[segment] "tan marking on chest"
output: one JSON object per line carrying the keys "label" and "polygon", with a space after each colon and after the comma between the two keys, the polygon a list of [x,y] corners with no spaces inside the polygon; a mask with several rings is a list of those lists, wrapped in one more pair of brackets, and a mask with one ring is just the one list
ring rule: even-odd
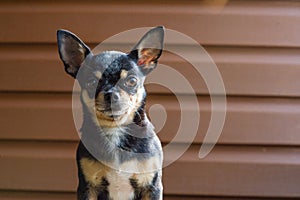
{"label": "tan marking on chest", "polygon": [[[109,190],[110,198],[115,199],[132,199],[134,196],[134,190],[131,185],[130,180],[132,178],[136,180],[139,186],[144,187],[151,184],[156,172],[158,172],[161,177],[161,162],[160,158],[156,156],[151,158],[144,161],[141,161],[134,159],[123,163],[118,166],[118,169],[112,169],[106,165],[98,161],[92,160],[88,158],[84,158],[80,160],[80,165],[82,169],[84,176],[86,180],[91,186],[95,188],[101,184],[103,176],[107,179],[109,183],[108,190]],[[90,191],[89,198],[92,199],[96,199],[97,195],[97,191]]]}
{"label": "tan marking on chest", "polygon": [[[108,189],[111,199],[132,199],[134,196],[134,190],[130,182],[130,178],[137,180],[139,186],[143,187],[151,184],[156,172],[161,170],[161,160],[157,157],[153,157],[144,161],[139,161],[135,159],[125,162],[118,166],[118,169],[114,169],[108,172],[106,176],[109,183]],[[159,171],[159,176],[161,174]]]}
{"label": "tan marking on chest", "polygon": [[150,184],[151,184],[156,172],[159,172],[159,177],[160,175],[161,167],[161,163],[160,158],[156,156],[141,162],[138,162],[137,165],[137,169],[138,169],[136,173],[133,173],[133,174],[131,178],[136,179],[139,186],[146,186]]}
{"label": "tan marking on chest", "polygon": [[131,185],[130,182],[130,174],[115,170],[111,170],[107,175],[107,179],[109,183],[108,189],[109,193],[111,199],[115,200],[122,199],[133,199],[134,195],[134,190]]}
{"label": "tan marking on chest", "polygon": [[81,167],[86,181],[90,183],[93,186],[97,186],[102,183],[102,179],[110,170],[107,166],[98,161],[92,160],[88,158],[84,158],[80,160],[80,165]]}

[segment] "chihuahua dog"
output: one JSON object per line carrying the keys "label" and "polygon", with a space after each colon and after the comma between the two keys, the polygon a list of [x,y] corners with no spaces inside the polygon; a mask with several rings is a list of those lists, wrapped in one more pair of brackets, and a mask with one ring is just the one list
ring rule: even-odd
{"label": "chihuahua dog", "polygon": [[63,30],[57,30],[58,51],[65,68],[66,73],[77,79],[81,88],[80,97],[83,109],[83,122],[81,130],[81,139],[77,151],[78,178],[79,182],[77,193],[77,199],[82,200],[129,200],[148,199],[155,200],[162,199],[162,163],[163,157],[161,144],[151,123],[148,119],[145,111],[146,93],[144,86],[145,78],[156,66],[163,49],[164,27],[156,27],[147,32],[129,53],[114,51],[107,51],[97,54],[93,54],[89,47],[73,33]]}

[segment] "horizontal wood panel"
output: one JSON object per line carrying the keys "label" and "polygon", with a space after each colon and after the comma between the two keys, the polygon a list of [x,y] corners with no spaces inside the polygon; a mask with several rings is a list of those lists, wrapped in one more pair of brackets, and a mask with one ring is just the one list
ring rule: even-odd
{"label": "horizontal wood panel", "polygon": [[8,142],[1,142],[1,171],[0,169],[2,183],[0,183],[0,188],[3,189],[26,190],[55,191],[75,191],[77,182],[75,155],[76,143],[43,143],[33,142],[29,143],[15,142],[16,143]]}
{"label": "horizontal wood panel", "polygon": [[[300,49],[242,48],[206,47],[207,52],[215,62],[223,80],[227,95],[275,96],[300,96],[300,84],[299,80],[300,74]],[[56,45],[34,45],[30,46],[14,45],[4,45],[0,47],[1,74],[0,72],[0,91],[34,91],[69,92],[73,90],[74,79],[64,72],[63,65],[58,56]],[[187,90],[188,85],[184,81],[189,83],[197,94],[208,94],[207,86],[202,77],[215,80],[217,78],[216,74],[209,75],[205,75],[205,68],[207,60],[203,59],[199,54],[195,53],[199,51],[198,47],[190,46],[176,46],[174,47],[183,49],[186,54],[190,58],[191,62],[195,62],[198,66],[194,66],[178,56],[165,52],[162,57],[161,64],[151,75],[151,80],[156,80],[156,84],[163,84],[167,79],[166,88],[173,86],[172,92],[182,94],[191,93],[191,90]],[[131,45],[103,45],[101,49],[113,49],[129,51]],[[170,93],[170,91],[149,83],[148,91],[152,93]],[[177,74],[184,76],[182,80],[166,78],[170,76],[174,77]],[[172,74],[165,74],[166,67],[162,65],[170,67]],[[215,94],[219,92],[212,89],[211,94]],[[196,70],[199,69],[200,73]]]}
{"label": "horizontal wood panel", "polygon": [[[228,98],[227,115],[224,127],[219,142],[221,144],[258,144],[281,145],[300,145],[299,126],[300,100],[296,99],[274,99],[268,98],[264,99],[238,98]],[[78,140],[78,135],[73,121],[72,110],[71,95],[65,94],[1,94],[0,110],[2,114],[0,118],[1,125],[0,130],[0,138],[4,139],[43,140],[67,140],[71,141]],[[150,95],[148,99],[148,109],[153,105],[159,104],[164,107],[167,115],[163,118],[164,111],[159,109],[152,112],[150,116],[153,120],[153,122],[159,130],[159,136],[163,142],[169,142],[178,134],[184,133],[178,131],[181,117],[181,113],[179,104],[175,97]],[[201,143],[207,131],[211,115],[211,105],[208,97],[198,97],[198,101],[200,109],[200,125],[197,133],[192,132],[193,128],[183,123],[182,127],[185,134],[197,134],[193,142]],[[182,112],[191,112],[191,117],[195,112],[195,102],[189,97],[181,97],[185,103]],[[195,119],[185,116],[187,121],[194,121]],[[183,137],[176,142],[186,142]],[[165,121],[164,125],[160,120]]]}
{"label": "horizontal wood panel", "polygon": [[1,114],[1,138],[4,139],[32,139],[55,140],[77,140],[78,136],[74,125],[72,113],[72,106],[71,95],[55,94],[51,95],[45,94],[1,94],[0,100]]}
{"label": "horizontal wood panel", "polygon": [[58,193],[52,192],[35,192],[31,191],[29,192],[11,191],[0,191],[0,195],[2,200],[54,200],[52,199],[59,200],[75,200],[76,198],[76,194],[75,192],[71,193],[69,192],[65,193],[59,192]]}
{"label": "horizontal wood panel", "polygon": [[[300,183],[300,161],[299,157],[300,149],[296,148],[256,147],[240,147],[218,146],[204,159],[200,160],[198,157],[199,146],[195,145],[190,148],[179,160],[164,169],[163,177],[165,194],[182,195],[186,194],[195,195],[199,195],[265,197],[300,197],[300,193],[298,186]],[[0,146],[1,153],[0,178],[0,189],[5,190],[28,190],[43,191],[74,192],[76,187],[76,169],[74,160],[75,158],[75,143],[52,143],[24,142],[2,142]],[[167,157],[172,157],[172,154],[180,149],[176,147]],[[185,187],[188,183],[189,187]]]}
{"label": "horizontal wood panel", "polygon": [[[83,4],[79,1],[72,2],[64,1],[56,2],[54,5],[52,1],[32,1],[29,7],[27,1],[3,1],[0,7],[0,22],[2,30],[0,34],[0,42],[16,42],[20,43],[43,42],[49,43],[55,41],[55,29],[64,28],[72,30],[85,38],[86,41],[93,42],[98,42],[103,40],[110,36],[132,28],[149,26],[164,25],[168,28],[182,32],[197,40],[202,44],[265,46],[287,46],[300,47],[300,42],[299,35],[300,29],[298,25],[300,23],[299,2],[295,1],[247,1],[228,1],[226,5],[220,1],[219,3],[195,2],[189,1],[183,3],[179,1],[164,3],[158,1],[154,2],[150,2],[112,3],[105,3],[93,1],[89,1]],[[173,42],[180,42],[174,39]],[[131,40],[136,38],[132,37]]]}
{"label": "horizontal wood panel", "polygon": [[[300,174],[298,164],[300,160],[298,154],[297,149],[288,149],[274,148],[266,149],[262,147],[216,147],[206,159],[199,161],[197,154],[198,149],[195,145],[181,157],[178,162],[168,167],[164,171],[164,185],[171,185],[168,192],[172,194],[191,194],[231,196],[245,196],[286,197],[299,197],[298,183]],[[289,154],[285,158],[285,153]]]}
{"label": "horizontal wood panel", "polygon": [[[5,191],[0,191],[0,195],[2,200],[54,200],[52,199],[59,200],[72,200],[76,199],[76,193],[66,193],[58,192],[60,193],[50,192],[32,192],[34,191],[28,192],[27,192]],[[262,198],[232,197],[209,197],[201,196],[195,197],[191,196],[173,195],[164,195],[164,200],[183,200],[181,199],[190,200],[199,200],[197,199],[206,200],[263,200],[266,198]],[[276,200],[278,198],[274,199],[272,197],[272,200]],[[266,199],[270,200],[270,197]]]}
{"label": "horizontal wood panel", "polygon": [[[231,97],[227,99],[227,114],[224,127],[219,142],[221,144],[254,144],[277,145],[300,145],[300,135],[298,134],[300,130],[300,99],[248,98]],[[78,140],[78,135],[73,122],[71,96],[70,94],[0,94],[0,124],[0,139],[35,140],[54,140],[73,141]],[[154,109],[150,116],[153,122],[159,130],[159,136],[163,142],[169,142],[178,134],[196,135],[194,142],[201,143],[207,131],[211,115],[211,106],[209,97],[198,97],[198,101],[200,109],[200,125],[197,133],[193,132],[193,127],[186,123],[182,124],[183,132],[179,132],[179,124],[182,123],[181,118],[181,112],[191,113],[191,115],[186,116],[186,120],[197,123],[196,119],[192,118],[197,111],[195,111],[195,102],[190,96],[182,96],[179,98],[186,103],[181,105],[181,111],[178,101],[174,96],[149,95],[147,107],[149,108],[153,105],[159,104],[165,109],[167,114],[164,119],[164,111],[159,109]],[[176,142],[190,142],[184,136]]]}

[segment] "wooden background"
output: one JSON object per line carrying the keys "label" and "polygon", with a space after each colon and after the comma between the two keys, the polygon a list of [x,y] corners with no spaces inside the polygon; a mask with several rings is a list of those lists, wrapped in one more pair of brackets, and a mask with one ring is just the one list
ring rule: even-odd
{"label": "wooden background", "polygon": [[[220,140],[209,156],[201,160],[197,155],[207,129],[211,112],[209,95],[201,77],[197,77],[189,64],[167,53],[162,54],[161,62],[173,67],[186,76],[196,90],[201,110],[201,118],[200,127],[194,142],[185,154],[176,162],[164,169],[164,191],[166,200],[185,199],[241,199],[300,198],[300,13],[300,2],[291,0],[223,1],[120,1],[109,3],[103,3],[99,1],[80,1],[17,0],[0,2],[0,137],[0,199],[9,200],[32,199],[59,199],[64,200],[75,199],[75,191],[77,183],[75,159],[75,151],[78,140],[78,136],[73,123],[71,103],[73,80],[64,73],[63,66],[58,57],[56,46],[56,29],[63,28],[73,31],[92,47],[113,35],[132,28],[161,25],[188,35],[199,42],[205,48],[216,63],[224,81],[228,96],[227,117]],[[180,109],[175,97],[168,91],[158,87],[150,87],[148,107],[153,104],[160,104],[164,105],[168,115],[167,121],[159,136],[165,145],[174,137],[178,127],[174,126],[180,119]],[[193,47],[174,40],[172,44],[193,54]],[[114,45],[124,45],[134,42],[135,37]],[[188,101],[190,97],[186,94],[182,97]],[[194,112],[193,107],[186,107],[190,112]],[[160,78],[169,78],[162,74]]]}

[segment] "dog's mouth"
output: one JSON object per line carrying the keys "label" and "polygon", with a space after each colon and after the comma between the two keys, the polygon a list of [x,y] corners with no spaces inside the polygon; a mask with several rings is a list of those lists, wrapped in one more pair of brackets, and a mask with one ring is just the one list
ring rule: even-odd
{"label": "dog's mouth", "polygon": [[124,115],[126,113],[124,112],[119,112],[107,111],[103,111],[105,112],[101,112],[110,118],[117,119]]}
{"label": "dog's mouth", "polygon": [[109,122],[120,122],[124,120],[130,111],[131,110],[129,105],[125,103],[121,102],[113,103],[114,102],[109,102],[109,103],[97,100],[95,102],[95,112],[99,122],[103,121],[104,123]]}
{"label": "dog's mouth", "polygon": [[110,109],[97,109],[97,116],[100,120],[101,119],[112,121],[117,121],[121,119],[121,118],[127,114],[127,109],[123,110],[117,110],[109,108]]}

